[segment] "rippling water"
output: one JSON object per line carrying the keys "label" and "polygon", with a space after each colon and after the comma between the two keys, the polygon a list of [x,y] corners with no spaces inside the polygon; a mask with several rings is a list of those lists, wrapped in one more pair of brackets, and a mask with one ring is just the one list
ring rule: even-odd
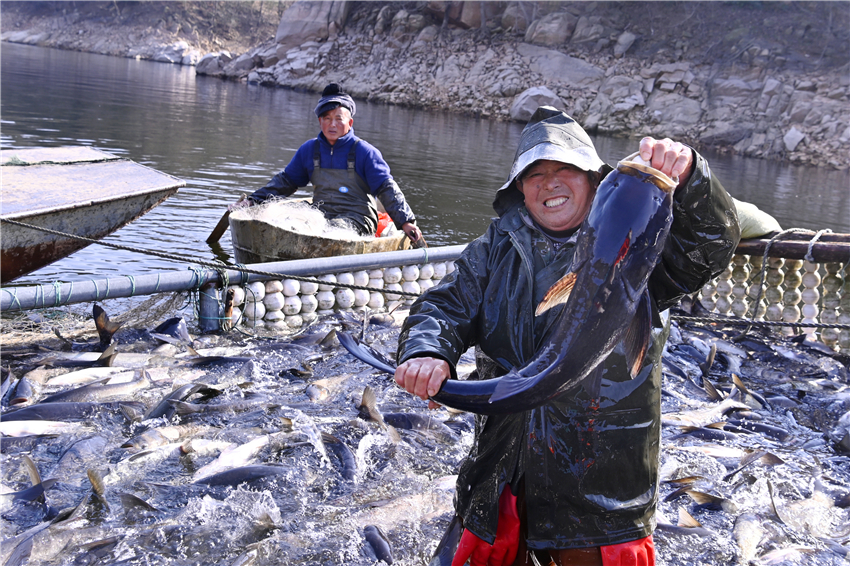
{"label": "rippling water", "polygon": [[[192,254],[203,260],[216,256],[205,240],[229,203],[258,188],[287,164],[301,143],[317,134],[318,126],[312,112],[317,95],[196,77],[194,69],[166,64],[3,43],[2,50],[2,148],[89,144],[184,179],[188,185],[159,207],[109,237],[107,241],[143,248]],[[382,150],[432,246],[465,243],[481,234],[494,214],[490,205],[495,191],[507,175],[522,125],[369,103],[359,101],[354,131]],[[708,155],[714,170],[734,197],[755,203],[775,216],[784,227],[827,228],[850,233],[850,194],[846,172],[792,166],[734,156]],[[158,258],[94,245],[19,280],[24,283],[87,279],[168,269],[185,269],[185,265]],[[595,137],[598,151],[610,163],[636,150],[636,140]],[[229,252],[231,244],[227,233],[220,243]]]}

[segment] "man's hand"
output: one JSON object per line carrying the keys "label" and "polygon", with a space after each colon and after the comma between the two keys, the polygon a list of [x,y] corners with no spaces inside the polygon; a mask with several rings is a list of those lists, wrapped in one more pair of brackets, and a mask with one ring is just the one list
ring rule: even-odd
{"label": "man's hand", "polygon": [[678,142],[675,142],[668,138],[657,140],[651,137],[646,137],[641,140],[639,153],[642,158],[654,168],[659,170],[674,179],[678,177],[680,186],[688,181],[693,169],[693,151],[688,147]]}
{"label": "man's hand", "polygon": [[402,225],[402,229],[411,241],[413,243],[419,241],[422,237],[422,233],[417,226],[409,222],[407,222]]}
{"label": "man's hand", "polygon": [[244,208],[252,206],[255,204],[254,201],[249,198],[243,198],[235,203],[228,205],[227,211],[232,212]]}
{"label": "man's hand", "polygon": [[[437,393],[440,389],[444,381],[450,377],[451,371],[448,363],[444,360],[428,357],[412,358],[398,366],[394,375],[396,383],[410,393],[426,400]],[[429,408],[433,409],[440,406],[433,401],[429,401]]]}

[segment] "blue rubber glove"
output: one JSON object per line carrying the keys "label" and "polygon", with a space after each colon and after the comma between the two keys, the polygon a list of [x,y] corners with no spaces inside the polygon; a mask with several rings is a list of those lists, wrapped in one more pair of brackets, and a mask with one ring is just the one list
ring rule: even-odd
{"label": "blue rubber glove", "polygon": [[651,534],[649,537],[615,545],[605,546],[601,546],[602,562],[603,566],[655,566],[655,559],[654,544]]}

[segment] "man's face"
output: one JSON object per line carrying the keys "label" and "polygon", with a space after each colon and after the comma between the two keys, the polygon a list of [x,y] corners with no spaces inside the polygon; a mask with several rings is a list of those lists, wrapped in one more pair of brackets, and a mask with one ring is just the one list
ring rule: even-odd
{"label": "man's face", "polygon": [[339,105],[337,108],[328,111],[322,114],[319,118],[321,130],[325,137],[332,146],[337,140],[348,133],[353,125],[353,119],[347,109]]}
{"label": "man's face", "polygon": [[555,232],[565,231],[579,226],[587,215],[591,205],[594,191],[586,172],[575,167],[558,161],[540,160],[531,165],[517,180],[517,187],[523,194],[526,207],[535,221],[545,229]]}

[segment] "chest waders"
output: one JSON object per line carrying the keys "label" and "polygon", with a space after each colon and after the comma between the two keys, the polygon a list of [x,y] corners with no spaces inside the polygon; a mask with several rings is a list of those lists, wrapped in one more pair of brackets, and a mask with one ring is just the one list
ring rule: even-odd
{"label": "chest waders", "polygon": [[313,196],[313,204],[321,210],[327,219],[344,219],[352,222],[361,235],[375,234],[377,228],[378,216],[376,200],[370,193],[368,185],[355,171],[355,151],[359,140],[352,145],[348,155],[346,169],[320,168],[320,142],[314,143],[313,165],[314,169],[310,179],[314,187]]}

